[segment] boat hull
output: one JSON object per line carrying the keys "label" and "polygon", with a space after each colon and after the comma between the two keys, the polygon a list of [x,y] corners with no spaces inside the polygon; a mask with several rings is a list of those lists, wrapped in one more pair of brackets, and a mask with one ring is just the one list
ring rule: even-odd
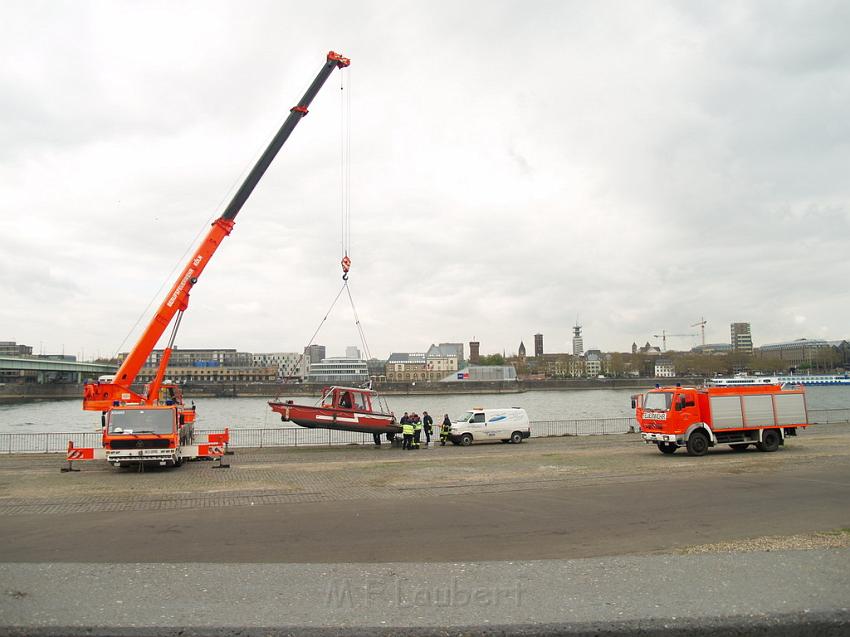
{"label": "boat hull", "polygon": [[401,427],[394,423],[394,415],[368,412],[351,409],[309,406],[276,402],[269,402],[271,409],[281,415],[281,419],[285,422],[290,422],[306,428],[333,429],[337,430],[359,432],[371,434],[390,434],[401,433]]}

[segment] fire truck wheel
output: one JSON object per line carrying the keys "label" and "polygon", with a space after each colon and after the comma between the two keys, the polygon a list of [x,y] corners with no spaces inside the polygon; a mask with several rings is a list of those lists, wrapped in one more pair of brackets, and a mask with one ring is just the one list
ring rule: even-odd
{"label": "fire truck wheel", "polygon": [[182,466],[183,462],[183,459],[181,455],[180,457],[178,457],[174,463],[175,468],[176,467],[178,467]]}
{"label": "fire truck wheel", "polygon": [[781,440],[779,433],[775,429],[764,430],[762,437],[762,442],[756,445],[759,451],[768,452],[773,452],[778,450]]}
{"label": "fire truck wheel", "polygon": [[693,432],[692,432],[687,441],[687,452],[689,456],[702,456],[707,452],[709,445],[709,440],[707,435],[702,431],[698,430]]}
{"label": "fire truck wheel", "polygon": [[664,454],[669,455],[675,453],[678,447],[675,443],[665,442],[658,442],[657,445],[659,450]]}
{"label": "fire truck wheel", "polygon": [[472,444],[473,440],[471,434],[466,433],[468,434],[463,434],[460,439],[460,444],[463,446],[468,446]]}

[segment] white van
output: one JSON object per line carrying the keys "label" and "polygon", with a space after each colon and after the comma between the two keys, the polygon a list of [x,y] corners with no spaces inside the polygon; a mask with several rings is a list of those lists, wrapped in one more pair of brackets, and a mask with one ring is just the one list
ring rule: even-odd
{"label": "white van", "polygon": [[531,435],[530,421],[525,410],[520,408],[510,408],[494,409],[474,408],[457,419],[453,420],[449,439],[453,444],[467,446],[473,442],[488,441],[496,441],[518,443]]}

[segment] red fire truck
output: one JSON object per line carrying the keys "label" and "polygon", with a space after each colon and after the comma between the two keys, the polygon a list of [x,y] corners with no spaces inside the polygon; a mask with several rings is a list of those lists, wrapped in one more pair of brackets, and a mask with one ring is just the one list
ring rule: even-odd
{"label": "red fire truck", "polygon": [[704,455],[709,447],[727,443],[738,452],[753,444],[761,451],[776,451],[788,436],[797,436],[797,429],[808,426],[808,415],[804,387],[787,388],[780,385],[724,387],[677,387],[661,387],[631,397],[643,438],[647,444],[656,444],[663,454],[672,454],[682,445],[692,457]]}

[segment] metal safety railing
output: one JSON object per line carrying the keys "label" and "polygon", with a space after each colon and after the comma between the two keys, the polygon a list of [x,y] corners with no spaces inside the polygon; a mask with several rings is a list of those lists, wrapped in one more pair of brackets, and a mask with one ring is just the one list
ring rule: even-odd
{"label": "metal safety railing", "polygon": [[835,408],[831,409],[811,409],[808,411],[810,424],[822,424],[845,423],[850,423],[850,408]]}
{"label": "metal safety railing", "polygon": [[[276,428],[230,428],[230,447],[235,448],[334,446],[374,444],[372,435],[363,433],[295,427],[280,427]],[[66,451],[69,441],[73,442],[75,447],[101,447],[101,432],[43,432],[39,433],[0,433],[0,454],[23,453],[60,453]],[[535,421],[531,422],[532,436],[537,438],[569,436],[623,434],[639,430],[636,421],[633,417]],[[810,424],[850,423],[850,408],[809,410]],[[199,434],[220,432],[224,429],[197,430]],[[431,437],[438,437],[438,426]]]}
{"label": "metal safety railing", "polygon": [[622,417],[620,418],[608,418],[538,421],[532,422],[532,437],[539,437],[595,435],[620,434],[627,433],[637,430],[638,426],[635,417]]}

